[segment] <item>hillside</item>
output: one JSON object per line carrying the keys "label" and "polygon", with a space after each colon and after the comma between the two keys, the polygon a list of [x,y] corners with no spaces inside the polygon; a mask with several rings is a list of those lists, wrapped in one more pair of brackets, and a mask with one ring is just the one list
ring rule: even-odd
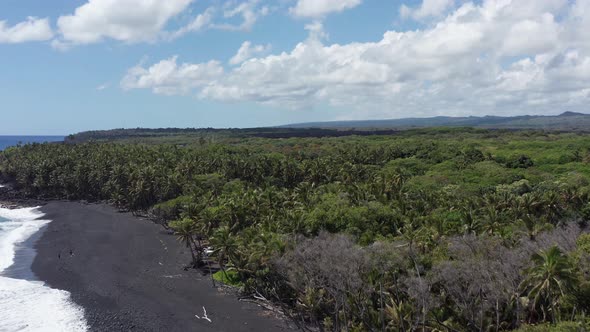
{"label": "hillside", "polygon": [[562,130],[579,130],[583,131],[590,130],[590,115],[586,114],[571,112],[566,112],[556,116],[551,116],[531,115],[508,117],[491,116],[477,117],[472,116],[468,117],[454,117],[442,116],[427,118],[411,118],[379,120],[338,121],[326,122],[316,122],[292,124],[282,127],[291,128],[336,128],[340,129],[351,128],[394,128],[398,129],[411,128],[438,127],[471,127],[486,128],[509,129],[539,129]]}
{"label": "hillside", "polygon": [[82,132],[68,136],[65,141],[69,143],[116,141],[123,143],[138,142],[153,144],[167,143],[181,145],[187,145],[195,143],[215,142],[248,138],[281,138],[330,137],[388,135],[409,135],[431,128],[436,128],[433,133],[444,133],[462,128],[474,128],[471,130],[515,130],[526,129],[560,131],[590,131],[590,115],[570,112],[566,112],[556,116],[531,116],[499,117],[495,116],[475,117],[450,117],[444,116],[428,118],[413,118],[382,120],[343,121],[306,123],[286,125],[277,127],[216,129],[212,128],[161,128],[151,129],[145,128],[119,129]]}

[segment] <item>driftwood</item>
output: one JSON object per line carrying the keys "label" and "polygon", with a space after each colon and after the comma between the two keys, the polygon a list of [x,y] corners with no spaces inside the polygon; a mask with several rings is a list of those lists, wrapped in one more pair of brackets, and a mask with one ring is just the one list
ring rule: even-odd
{"label": "driftwood", "polygon": [[203,315],[204,316],[200,317],[197,315],[195,315],[196,318],[206,320],[211,323],[212,323],[212,320],[209,318],[208,318],[206,310],[204,306],[202,307],[203,309]]}

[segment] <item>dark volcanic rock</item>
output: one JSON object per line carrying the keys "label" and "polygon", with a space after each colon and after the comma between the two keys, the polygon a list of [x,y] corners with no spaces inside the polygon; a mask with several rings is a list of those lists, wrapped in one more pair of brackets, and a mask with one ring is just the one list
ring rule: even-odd
{"label": "dark volcanic rock", "polygon": [[41,200],[31,199],[26,197],[18,191],[13,189],[11,185],[2,183],[3,187],[0,187],[0,207],[8,208],[12,209],[22,207],[33,207],[40,206],[45,204],[45,202]]}

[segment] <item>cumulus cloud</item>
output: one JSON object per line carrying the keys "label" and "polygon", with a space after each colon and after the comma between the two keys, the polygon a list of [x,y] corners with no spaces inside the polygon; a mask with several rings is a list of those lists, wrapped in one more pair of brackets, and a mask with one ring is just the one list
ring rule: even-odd
{"label": "cumulus cloud", "polygon": [[[170,31],[169,23],[183,12],[189,12],[189,7],[197,0],[88,0],[88,2],[76,8],[73,14],[59,17],[57,24],[60,37],[52,41],[53,47],[60,50],[67,50],[73,45],[96,43],[108,39],[129,43],[146,42],[153,42],[161,40],[172,40],[183,36],[189,33],[210,29],[216,29],[232,31],[249,31],[259,19],[270,12],[269,7],[261,5],[259,0],[251,0],[240,2],[230,1],[225,3],[222,7],[214,6],[197,15],[186,24],[175,30]],[[232,24],[223,22],[237,17],[241,18],[242,22],[238,24]]]}
{"label": "cumulus cloud", "polygon": [[326,45],[322,39],[311,36],[288,52],[251,58],[237,67],[225,71],[218,62],[176,65],[176,57],[148,66],[141,64],[129,71],[122,84],[126,89],[147,88],[162,94],[193,94],[206,99],[225,102],[255,102],[281,107],[300,108],[325,104],[367,111],[363,116],[378,117],[392,117],[409,115],[466,114],[538,113],[556,112],[564,109],[585,110],[590,100],[590,48],[584,31],[588,31],[588,0],[577,0],[572,3],[565,0],[486,0],[480,6],[470,2],[462,5],[427,29],[408,31],[387,31],[380,40],[374,42]]}
{"label": "cumulus cloud", "polygon": [[179,29],[169,34],[168,39],[174,39],[180,37],[190,32],[194,32],[203,30],[207,28],[211,25],[215,10],[211,7],[202,13],[196,16],[190,23]]}
{"label": "cumulus cloud", "polygon": [[435,17],[439,17],[441,16],[454,5],[454,0],[423,0],[422,4],[416,8],[412,8],[404,4],[400,8],[400,16],[403,18],[408,18],[410,17],[416,20],[421,20],[426,18]]}
{"label": "cumulus cloud", "polygon": [[196,89],[201,89],[212,83],[224,74],[224,70],[219,61],[211,61],[206,63],[194,64],[177,64],[177,55],[168,59],[163,60],[146,69],[139,65],[130,69],[125,77],[121,82],[121,87],[126,90],[148,88],[152,89],[154,93],[168,95],[184,95],[190,93]]}
{"label": "cumulus cloud", "polygon": [[271,44],[263,45],[254,45],[249,41],[244,41],[241,46],[235,55],[230,59],[229,63],[233,65],[237,65],[242,63],[247,60],[255,56],[265,54],[269,52],[271,48]]}
{"label": "cumulus cloud", "polygon": [[305,30],[307,30],[309,34],[309,39],[312,40],[317,40],[319,41],[324,40],[329,38],[329,34],[325,31],[323,23],[320,21],[315,21],[311,23],[305,25]]}
{"label": "cumulus cloud", "polygon": [[312,18],[320,18],[334,12],[339,12],[356,7],[362,3],[362,0],[298,0],[295,6],[290,8],[290,12],[297,17]]}
{"label": "cumulus cloud", "polygon": [[234,31],[249,31],[260,18],[269,14],[270,10],[269,6],[260,6],[260,0],[250,0],[236,4],[231,2],[227,4],[223,14],[224,18],[229,19],[236,17],[241,17],[243,21],[239,25],[225,23],[217,24],[213,24],[212,27],[218,29]]}
{"label": "cumulus cloud", "polygon": [[[174,32],[167,34],[169,39],[174,39],[182,36],[190,32],[200,31],[208,29],[214,29],[232,31],[249,31],[261,17],[268,15],[270,11],[269,7],[265,6],[261,6],[259,0],[250,0],[245,2],[239,3],[230,2],[226,3],[222,11],[222,15],[219,15],[220,8],[210,7],[201,14],[196,17],[188,24]],[[220,23],[215,21],[220,19],[216,16],[222,16],[225,20],[239,17],[243,20],[240,24]]]}
{"label": "cumulus cloud", "polygon": [[164,1],[154,0],[89,0],[88,2],[77,8],[73,14],[59,17],[57,24],[62,38],[66,42],[78,44],[86,44],[98,42],[107,38],[125,42],[138,42],[155,40],[171,18],[183,12],[194,0],[168,0]]}
{"label": "cumulus cloud", "polygon": [[49,19],[45,18],[41,19],[33,17],[28,17],[26,21],[21,22],[13,26],[9,26],[5,21],[0,21],[0,43],[7,43],[11,44],[35,41],[45,41],[50,40],[53,36],[53,32],[50,26]]}

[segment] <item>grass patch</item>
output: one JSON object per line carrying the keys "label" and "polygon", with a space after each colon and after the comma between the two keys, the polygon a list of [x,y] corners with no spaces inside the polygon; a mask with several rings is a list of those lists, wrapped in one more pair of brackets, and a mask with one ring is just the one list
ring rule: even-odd
{"label": "grass patch", "polygon": [[584,324],[576,322],[561,322],[554,325],[552,324],[544,324],[533,326],[524,326],[514,332],[571,332],[586,331]]}
{"label": "grass patch", "polygon": [[242,287],[243,285],[242,281],[240,280],[237,272],[232,270],[226,270],[225,273],[221,270],[213,274],[213,278],[217,281],[223,283],[227,285],[238,287]]}

